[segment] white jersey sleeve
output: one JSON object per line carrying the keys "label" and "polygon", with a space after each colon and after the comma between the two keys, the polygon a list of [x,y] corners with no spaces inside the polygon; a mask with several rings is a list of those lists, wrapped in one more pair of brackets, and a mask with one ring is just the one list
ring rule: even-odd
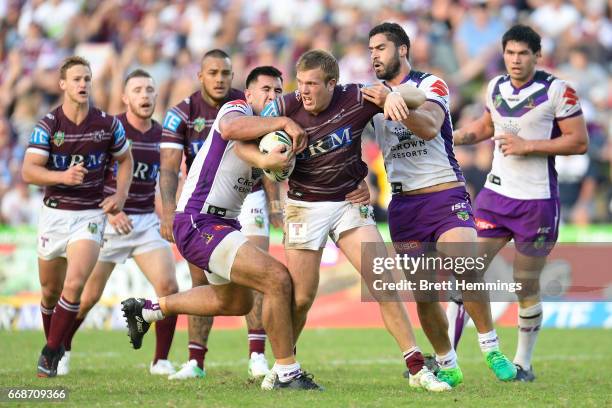
{"label": "white jersey sleeve", "polygon": [[434,75],[429,75],[420,82],[418,88],[424,91],[426,96],[426,100],[437,103],[444,110],[445,114],[450,112],[450,95],[448,86],[442,79]]}
{"label": "white jersey sleeve", "polygon": [[387,174],[393,193],[406,192],[428,187],[447,182],[465,181],[453,151],[452,124],[450,113],[450,98],[448,86],[441,78],[430,74],[412,70],[403,82],[417,87],[425,92],[426,100],[435,103],[443,110],[445,117],[438,135],[430,140],[421,139],[402,123],[385,119],[383,114],[377,114],[373,119],[373,125],[377,141],[381,149],[385,163]]}
{"label": "white jersey sleeve", "polygon": [[555,79],[551,85],[551,89],[550,93],[554,108],[556,120],[560,120],[582,114],[580,102],[575,90],[564,80]]}

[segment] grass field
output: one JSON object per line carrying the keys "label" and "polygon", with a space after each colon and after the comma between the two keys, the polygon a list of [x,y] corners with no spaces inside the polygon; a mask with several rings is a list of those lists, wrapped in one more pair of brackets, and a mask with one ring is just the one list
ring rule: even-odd
{"label": "grass field", "polygon": [[[179,407],[203,406],[208,407],[328,407],[372,407],[433,406],[444,407],[489,406],[612,407],[612,372],[611,331],[596,329],[565,330],[547,329],[542,331],[536,351],[535,368],[538,379],[532,384],[497,382],[486,367],[476,343],[474,330],[468,330],[459,349],[460,362],[466,381],[451,393],[431,394],[410,389],[402,374],[404,368],[400,354],[390,336],[383,329],[356,330],[307,330],[299,344],[298,356],[304,368],[313,373],[318,383],[326,387],[326,392],[264,392],[259,390],[259,384],[249,380],[246,373],[246,333],[242,331],[213,331],[209,344],[206,379],[175,382],[148,374],[148,364],[153,352],[153,335],[147,335],[142,350],[132,350],[125,333],[84,330],[75,336],[70,376],[39,380],[35,375],[36,360],[43,343],[43,332],[14,332],[0,331],[0,387],[66,387],[69,391],[69,401],[55,405],[74,406],[156,406]],[[174,362],[182,362],[186,357],[186,332],[177,332],[170,358]],[[500,329],[503,348],[513,355],[516,338],[516,329]],[[420,344],[426,345],[423,334],[418,331]],[[18,406],[17,402],[3,405]]]}

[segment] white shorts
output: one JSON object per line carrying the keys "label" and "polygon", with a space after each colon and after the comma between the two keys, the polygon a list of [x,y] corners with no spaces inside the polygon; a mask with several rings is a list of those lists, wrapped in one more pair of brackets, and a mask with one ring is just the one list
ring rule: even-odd
{"label": "white shorts", "polygon": [[61,257],[66,257],[66,249],[68,245],[76,241],[83,240],[91,240],[101,244],[106,221],[106,217],[101,209],[81,210],[80,211],[55,209],[43,205],[41,211],[39,220],[37,252],[39,258],[46,260],[50,260]]}
{"label": "white shorts", "polygon": [[212,252],[209,261],[209,269],[206,274],[208,281],[211,285],[224,285],[231,282],[231,270],[237,254],[238,250],[244,243],[248,241],[247,237],[239,231],[233,231],[226,236],[217,246]]}
{"label": "white shorts", "polygon": [[128,258],[160,248],[169,247],[169,243],[161,237],[159,219],[155,213],[149,213],[145,214],[136,214],[128,216],[132,223],[133,229],[129,234],[118,234],[110,223],[107,222],[101,251],[98,260],[104,262],[109,262],[117,264],[125,262]]}
{"label": "white shorts", "polygon": [[268,237],[270,229],[269,224],[269,216],[265,192],[263,189],[247,195],[244,202],[240,213],[238,219],[242,227],[241,231],[247,236],[261,236]]}
{"label": "white shorts", "polygon": [[373,208],[369,206],[363,206],[346,201],[336,202],[310,202],[287,199],[285,209],[285,230],[284,243],[286,249],[300,249],[317,250],[324,247],[328,236],[336,243],[343,232],[356,228],[371,225],[376,225],[373,215]]}

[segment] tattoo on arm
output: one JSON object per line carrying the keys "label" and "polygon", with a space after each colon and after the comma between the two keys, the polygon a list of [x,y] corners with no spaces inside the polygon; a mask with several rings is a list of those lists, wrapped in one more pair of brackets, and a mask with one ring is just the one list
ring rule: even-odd
{"label": "tattoo on arm", "polygon": [[176,196],[178,185],[178,174],[173,171],[165,169],[161,169],[160,174],[160,191],[161,195],[162,203],[164,210],[168,208],[174,210],[176,206]]}
{"label": "tattoo on arm", "polygon": [[465,145],[474,144],[477,138],[475,133],[473,132],[468,132],[466,133],[458,136],[455,140],[455,144],[460,145]]}

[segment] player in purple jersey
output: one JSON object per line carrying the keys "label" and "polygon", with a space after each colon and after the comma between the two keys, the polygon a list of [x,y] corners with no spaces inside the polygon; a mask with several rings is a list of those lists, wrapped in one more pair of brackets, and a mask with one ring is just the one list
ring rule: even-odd
{"label": "player in purple jersey", "polygon": [[[296,64],[298,91],[278,99],[266,107],[263,116],[289,116],[305,129],[308,136],[308,147],[296,157],[296,166],[289,180],[289,190],[285,213],[285,247],[288,266],[294,286],[294,338],[296,342],[306,322],[307,314],[317,294],[321,257],[329,235],[370,286],[373,279],[370,256],[378,258],[389,256],[372,215],[372,208],[365,203],[353,203],[347,194],[355,189],[367,174],[367,167],[361,158],[361,132],[375,114],[383,112],[382,108],[364,98],[361,85],[355,84],[338,85],[338,66],[334,57],[325,51],[313,50],[302,55]],[[437,379],[424,364],[423,355],[418,348],[406,310],[396,292],[392,291],[383,298],[381,293],[371,293],[378,302],[387,328],[400,347],[411,376],[410,386],[435,392],[451,390],[451,386]],[[423,93],[410,85],[406,85],[380,99],[386,115],[398,120],[406,118],[408,113],[407,102],[412,108],[424,102]],[[362,258],[364,248],[369,254]],[[371,244],[362,248],[362,242]]]}
{"label": "player in purple jersey", "polygon": [[[57,371],[58,375],[68,375],[72,341],[73,337],[90,310],[99,300],[114,268],[117,263],[124,263],[127,258],[132,258],[153,286],[157,296],[164,296],[178,292],[178,286],[176,281],[174,256],[167,241],[162,238],[159,232],[159,220],[155,212],[155,191],[159,167],[159,145],[161,138],[161,125],[151,118],[155,110],[157,93],[155,85],[149,73],[140,68],[129,73],[124,82],[122,101],[127,105],[127,111],[118,116],[126,132],[126,136],[130,144],[134,162],[133,179],[123,211],[113,215],[108,215],[102,248],[96,265],[83,290],[80,309],[72,328],[64,339],[65,354],[60,361]],[[176,316],[156,322],[156,345],[154,359],[150,366],[150,374],[171,375],[176,371],[167,359],[176,324]],[[105,195],[115,194],[117,181],[114,167],[107,167],[105,182]]]}
{"label": "player in purple jersey", "polygon": [[[116,214],[122,210],[127,197],[132,175],[132,158],[123,127],[117,119],[91,106],[89,102],[91,91],[91,70],[88,62],[82,58],[74,56],[64,60],[60,69],[60,87],[63,92],[63,103],[39,121],[33,130],[22,168],[23,179],[28,183],[45,186],[44,205],[40,217],[38,239],[39,274],[42,290],[41,309],[47,342],[38,360],[38,377],[54,377],[57,373],[57,365],[64,352],[63,341],[75,322],[84,285],[95,265],[100,249],[105,222],[104,214]],[[105,166],[111,156],[118,161],[117,192],[104,198],[103,194]]]}
{"label": "player in purple jersey", "polygon": [[[394,87],[404,83],[412,83],[426,93],[427,101],[415,110],[411,110],[408,118],[400,123],[386,120],[379,116],[373,119],[374,132],[383,152],[388,179],[392,187],[393,197],[389,206],[389,227],[392,240],[396,245],[412,242],[439,252],[449,257],[461,257],[470,256],[474,249],[468,243],[476,242],[476,231],[469,198],[462,173],[454,156],[452,145],[452,129],[450,113],[448,88],[443,80],[433,75],[413,70],[408,60],[411,41],[400,25],[393,23],[383,23],[371,29],[369,36],[369,46],[373,67],[377,78],[383,80],[385,85]],[[416,297],[418,315],[424,330],[436,353],[436,359],[441,368],[437,377],[453,386],[462,382],[463,375],[457,363],[457,356],[448,336],[448,323],[441,304],[423,293],[423,297]],[[475,321],[480,346],[488,364],[500,380],[512,380],[517,372],[513,365],[499,350],[499,344],[492,320],[488,297],[481,293],[466,302],[466,307],[477,317]],[[387,89],[379,84],[377,91],[384,93]]]}
{"label": "player in purple jersey", "polygon": [[[233,74],[230,57],[223,51],[216,49],[208,52],[203,56],[198,77],[202,88],[177,105],[169,109],[164,119],[161,149],[160,189],[162,201],[161,235],[170,242],[174,242],[172,230],[178,184],[178,174],[184,153],[188,170],[209,133],[220,107],[226,102],[237,99],[244,99],[244,95],[241,91],[231,88]],[[189,360],[177,373],[172,375],[169,379],[201,378],[205,376],[204,363],[209,333],[213,323],[213,317],[189,316]],[[255,308],[246,316],[249,338],[249,372],[254,376],[262,376],[268,372],[267,362],[263,353],[266,339],[261,320],[261,294],[255,294]],[[202,270],[189,262],[189,267],[193,287],[208,284],[206,276]],[[251,238],[259,247],[267,250],[268,242],[266,237],[256,235]],[[278,201],[278,191],[270,202]],[[278,218],[278,212],[270,212],[271,216]]]}
{"label": "player in purple jersey", "polygon": [[[531,381],[535,379],[531,363],[533,351],[543,318],[539,282],[540,274],[557,239],[559,222],[559,201],[554,156],[584,154],[588,147],[588,135],[577,94],[567,83],[543,71],[536,70],[536,64],[541,55],[541,37],[529,26],[517,25],[506,32],[502,39],[503,56],[507,74],[491,79],[486,96],[486,109],[481,118],[454,132],[454,142],[459,145],[472,144],[492,138],[495,142],[493,165],[485,186],[475,200],[478,240],[491,260],[512,238],[516,244],[514,263],[514,280],[521,283],[522,289],[517,292],[519,305],[518,322],[518,343],[514,361],[518,369],[516,381]],[[448,316],[458,323],[454,326],[456,342],[460,338],[465,319],[461,319],[462,305],[449,304]]]}
{"label": "player in purple jersey", "polygon": [[[173,231],[177,246],[184,257],[206,271],[210,285],[197,287],[187,291],[161,298],[157,301],[130,298],[122,302],[133,346],[138,349],[151,322],[179,313],[210,315],[243,315],[251,311],[253,300],[252,289],[263,292],[263,318],[276,360],[274,371],[279,376],[269,389],[321,390],[310,375],[304,372],[294,357],[291,312],[291,282],[287,269],[278,261],[257,247],[240,232],[240,225],[237,221],[241,206],[255,183],[262,175],[260,168],[285,168],[293,156],[282,154],[279,149],[265,155],[259,152],[255,145],[244,145],[245,149],[257,154],[252,162],[246,162],[240,152],[242,141],[254,140],[272,131],[284,130],[293,138],[296,153],[304,149],[304,131],[289,118],[269,118],[263,122],[252,115],[260,112],[265,103],[275,98],[282,83],[279,71],[272,67],[257,67],[246,91],[247,102],[240,100],[228,102],[222,107],[209,136],[194,161],[186,180],[177,208]],[[248,126],[235,125],[235,120],[244,118]]]}

